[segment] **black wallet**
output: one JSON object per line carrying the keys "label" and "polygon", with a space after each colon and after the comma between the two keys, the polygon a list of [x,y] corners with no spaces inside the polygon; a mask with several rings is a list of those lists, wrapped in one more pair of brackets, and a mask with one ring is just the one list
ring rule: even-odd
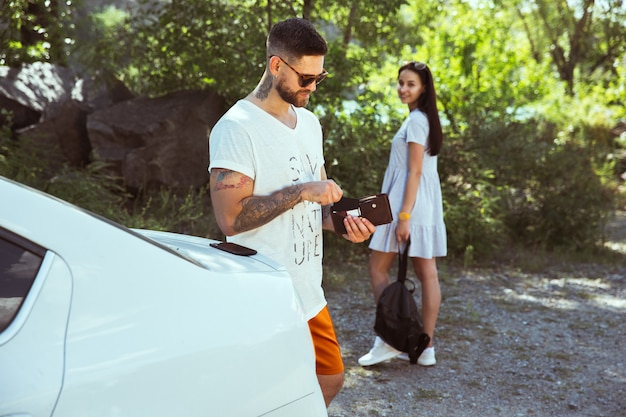
{"label": "black wallet", "polygon": [[370,222],[376,226],[389,223],[393,220],[393,216],[391,210],[387,194],[384,193],[357,199],[345,197],[332,205],[331,210],[331,215],[335,230],[338,234],[345,234],[347,232],[343,223],[343,219],[348,215],[367,218]]}

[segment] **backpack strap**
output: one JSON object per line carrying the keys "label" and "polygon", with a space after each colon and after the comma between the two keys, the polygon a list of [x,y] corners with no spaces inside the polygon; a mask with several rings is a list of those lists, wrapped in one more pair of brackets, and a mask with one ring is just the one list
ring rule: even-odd
{"label": "backpack strap", "polygon": [[408,255],[408,251],[410,244],[410,238],[409,238],[403,251],[398,250],[399,259],[398,268],[397,281],[403,283],[411,294],[415,291],[415,283],[411,280],[406,278],[407,273]]}
{"label": "backpack strap", "polygon": [[422,353],[427,347],[430,341],[430,337],[425,333],[418,334],[413,334],[409,336],[408,345],[409,343],[409,353],[408,351],[409,359],[411,364],[416,364],[419,357]]}
{"label": "backpack strap", "polygon": [[398,251],[399,258],[398,269],[397,280],[401,282],[405,282],[407,273],[408,255],[408,251],[410,244],[410,237],[403,251]]}

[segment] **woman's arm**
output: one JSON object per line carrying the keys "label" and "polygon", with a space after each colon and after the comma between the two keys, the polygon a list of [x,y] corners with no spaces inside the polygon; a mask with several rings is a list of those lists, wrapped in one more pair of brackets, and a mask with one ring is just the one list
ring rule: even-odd
{"label": "woman's arm", "polygon": [[[416,199],[422,173],[423,160],[425,149],[423,145],[409,141],[408,150],[408,170],[402,205],[399,212],[409,214],[412,212]],[[410,219],[402,220],[399,219],[396,231],[396,237],[398,241],[404,241],[408,240],[410,233]]]}

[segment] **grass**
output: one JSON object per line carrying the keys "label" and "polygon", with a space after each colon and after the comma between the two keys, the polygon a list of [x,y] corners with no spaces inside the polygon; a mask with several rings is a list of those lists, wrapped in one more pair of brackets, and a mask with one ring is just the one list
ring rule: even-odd
{"label": "grass", "polygon": [[435,390],[428,390],[420,388],[418,388],[416,394],[415,393],[416,400],[417,402],[422,401],[428,401],[438,399],[442,396]]}

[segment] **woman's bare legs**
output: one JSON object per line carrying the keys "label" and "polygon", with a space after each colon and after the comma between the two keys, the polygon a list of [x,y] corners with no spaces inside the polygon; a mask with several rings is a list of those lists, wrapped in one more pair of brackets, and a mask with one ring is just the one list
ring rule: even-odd
{"label": "woman's bare legs", "polygon": [[[370,281],[376,305],[384,289],[390,284],[389,273],[390,268],[397,255],[394,253],[387,253],[376,251],[371,251],[369,263]],[[376,336],[373,346],[370,351],[358,359],[358,363],[362,366],[368,366],[376,364],[388,359],[398,356],[401,352],[386,343],[378,336]]]}
{"label": "woman's bare legs", "polygon": [[[441,294],[436,263],[436,258],[427,259],[423,258],[410,257],[416,275],[421,283],[421,292],[422,318],[424,326],[424,330],[431,338],[430,347],[432,343],[441,302]],[[397,257],[396,253],[388,253],[376,251],[372,251],[370,256],[369,263],[370,282],[374,298],[376,304],[385,287],[390,284],[389,272]]]}
{"label": "woman's bare legs", "polygon": [[[421,283],[422,318],[424,326],[424,330],[431,338],[429,348],[433,345],[434,332],[441,301],[441,295],[435,258],[429,259],[410,257],[416,275]],[[376,305],[385,287],[390,284],[389,272],[398,255],[394,253],[388,253],[376,251],[372,251],[369,260],[370,281]],[[365,355],[359,358],[359,364],[366,366],[374,364],[397,355],[399,352],[389,346],[377,337],[373,348]],[[435,365],[434,351],[433,351],[423,359],[425,352],[418,360],[419,365],[430,366]]]}
{"label": "woman's bare legs", "polygon": [[380,296],[385,288],[390,284],[389,272],[391,267],[397,256],[397,254],[392,252],[392,253],[381,252],[373,250],[370,255],[369,262],[370,283],[372,288],[375,304],[377,304]]}
{"label": "woman's bare legs", "polygon": [[441,294],[436,263],[436,258],[427,259],[423,258],[411,257],[415,273],[421,283],[422,318],[424,327],[424,332],[428,334],[431,338],[429,347],[433,345],[434,333],[437,319],[441,302]]}

